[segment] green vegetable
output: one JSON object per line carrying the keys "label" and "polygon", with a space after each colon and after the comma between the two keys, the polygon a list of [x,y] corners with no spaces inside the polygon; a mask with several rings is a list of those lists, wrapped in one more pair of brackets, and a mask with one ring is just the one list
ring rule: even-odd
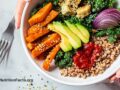
{"label": "green vegetable", "polygon": [[37,10],[38,12],[41,7],[41,4],[37,4],[32,10],[30,16],[30,17],[37,13]]}
{"label": "green vegetable", "polygon": [[42,5],[42,7],[47,4],[47,3],[52,2],[53,6],[56,7],[54,6],[58,6],[58,4],[59,0],[45,0],[45,1]]}
{"label": "green vegetable", "polygon": [[114,7],[117,1],[118,0],[109,0],[109,2],[108,6],[110,7]]}
{"label": "green vegetable", "polygon": [[48,29],[52,30],[54,32],[58,33],[61,37],[61,41],[60,45],[61,49],[65,52],[72,50],[72,45],[70,43],[68,38],[63,34],[56,29],[55,28],[53,24],[49,24],[48,27]]}
{"label": "green vegetable", "polygon": [[54,20],[57,21],[64,22],[64,20],[66,20],[72,23],[77,24],[75,23],[80,23],[86,27],[89,31],[90,32],[91,32],[92,26],[92,22],[95,18],[97,14],[95,13],[96,14],[92,14],[83,19],[80,19],[75,16],[72,16],[68,15],[70,16],[65,16],[60,13],[56,19]]}
{"label": "green vegetable", "polygon": [[58,5],[59,0],[47,0],[44,2],[49,3],[47,2],[52,2],[54,6],[55,5]]}
{"label": "green vegetable", "polygon": [[77,36],[70,30],[69,29],[67,26],[62,23],[58,22],[53,22],[53,24],[56,30],[57,30],[66,36],[69,40],[69,41],[74,49],[77,49],[81,47],[81,41],[78,36]]}
{"label": "green vegetable", "polygon": [[32,16],[36,14],[38,10],[39,9],[34,8],[36,9],[32,9],[34,10],[32,11],[30,16]]}
{"label": "green vegetable", "polygon": [[87,38],[89,42],[90,35],[87,29],[82,25],[78,23],[76,25],[77,27],[80,31],[83,36],[85,36],[85,38]]}
{"label": "green vegetable", "polygon": [[89,2],[92,6],[92,11],[93,13],[97,13],[106,8],[113,7],[115,2],[117,1],[115,0],[88,0],[88,4]]}
{"label": "green vegetable", "polygon": [[57,54],[55,58],[55,65],[59,67],[60,68],[62,68],[71,67],[73,62],[72,57],[75,53],[75,50],[74,50],[67,52],[63,52],[61,49]]}
{"label": "green vegetable", "polygon": [[79,23],[80,23],[86,27],[89,31],[90,33],[93,27],[92,26],[92,22],[100,11],[104,9],[109,7],[113,7],[115,2],[117,1],[115,0],[82,0],[81,4],[82,3],[86,3],[87,2],[91,4],[92,6],[92,11],[90,15],[82,19],[80,19],[75,16],[72,16],[68,15],[70,16],[65,16],[60,13],[57,18],[56,20],[59,21],[64,22],[64,20],[67,20],[71,22],[72,23],[76,23],[74,24]]}
{"label": "green vegetable", "polygon": [[108,41],[111,43],[116,42],[117,38],[117,36],[115,35],[111,35],[108,37]]}
{"label": "green vegetable", "polygon": [[[85,37],[85,35],[87,35],[89,33],[88,30],[87,33],[86,33],[86,30],[84,31],[84,29],[82,27],[80,31],[76,26],[75,24],[71,23],[69,21],[65,21],[66,24],[69,28],[75,34],[82,40],[83,43],[88,43],[89,42],[89,38]],[[86,34],[84,35],[84,34]],[[89,36],[88,37],[89,37]]]}
{"label": "green vegetable", "polygon": [[67,52],[72,50],[72,46],[68,39],[65,35],[61,34],[60,34],[62,39],[60,45],[61,49],[65,52]]}
{"label": "green vegetable", "polygon": [[97,13],[93,13],[93,15],[91,12],[91,14],[82,20],[81,24],[85,26],[85,28],[86,26],[89,31],[90,33],[92,29],[93,28],[92,23],[95,18],[97,15]]}
{"label": "green vegetable", "polygon": [[108,38],[108,41],[111,43],[115,42],[116,40],[117,42],[117,36],[120,35],[120,26],[117,26],[117,27],[105,29],[104,31],[104,29],[97,31],[96,36],[99,37],[106,36],[107,34]]}

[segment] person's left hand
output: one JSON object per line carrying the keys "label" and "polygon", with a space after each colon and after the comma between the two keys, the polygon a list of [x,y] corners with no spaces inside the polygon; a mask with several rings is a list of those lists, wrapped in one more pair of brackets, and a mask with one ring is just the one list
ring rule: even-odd
{"label": "person's left hand", "polygon": [[116,73],[116,74],[111,77],[110,80],[111,84],[112,83],[116,82],[114,81],[120,79],[120,68]]}
{"label": "person's left hand", "polygon": [[26,1],[27,0],[18,0],[16,9],[15,18],[15,26],[17,30],[20,26],[21,20],[21,18],[23,11]]}

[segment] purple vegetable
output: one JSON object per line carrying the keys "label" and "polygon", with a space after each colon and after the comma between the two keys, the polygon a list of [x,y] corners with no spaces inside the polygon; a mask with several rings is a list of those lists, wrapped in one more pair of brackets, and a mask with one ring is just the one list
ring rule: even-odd
{"label": "purple vegetable", "polygon": [[111,27],[118,26],[120,23],[120,11],[116,9],[112,8],[104,10],[99,14],[98,15],[93,22],[93,25],[95,29],[106,29]]}

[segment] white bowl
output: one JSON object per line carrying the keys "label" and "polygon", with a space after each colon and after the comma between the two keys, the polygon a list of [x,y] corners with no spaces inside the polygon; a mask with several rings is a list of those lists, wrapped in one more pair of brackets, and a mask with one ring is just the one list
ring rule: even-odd
{"label": "white bowl", "polygon": [[27,23],[30,13],[30,12],[35,5],[39,3],[42,3],[43,0],[31,0],[31,2],[30,3],[26,3],[22,17],[21,28],[20,33],[21,31],[21,38],[22,44],[26,53],[26,54],[29,59],[38,70],[38,71],[42,73],[49,78],[60,83],[70,85],[88,85],[100,82],[108,78],[114,74],[120,67],[120,55],[113,64],[102,74],[95,77],[90,77],[86,79],[77,78],[69,77],[65,77],[61,76],[58,68],[57,68],[54,70],[49,72],[45,71],[44,71],[42,67],[40,67],[41,62],[36,62],[38,61],[32,58],[30,53],[26,46],[26,42],[24,36],[25,38],[26,33],[26,29],[27,31],[29,27],[28,22]]}

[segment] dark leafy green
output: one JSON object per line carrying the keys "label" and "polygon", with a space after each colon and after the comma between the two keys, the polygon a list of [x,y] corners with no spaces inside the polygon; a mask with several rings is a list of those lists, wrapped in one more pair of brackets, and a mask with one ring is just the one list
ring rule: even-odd
{"label": "dark leafy green", "polygon": [[88,1],[92,6],[92,11],[93,13],[97,13],[104,9],[111,7],[113,7],[115,2],[117,1],[115,0],[88,0]]}
{"label": "dark leafy green", "polygon": [[52,2],[54,6],[57,6],[59,1],[60,0],[45,0],[46,3],[51,2]]}
{"label": "dark leafy green", "polygon": [[109,7],[115,7],[117,0],[109,0],[108,8]]}
{"label": "dark leafy green", "polygon": [[67,20],[71,22],[72,23],[80,23],[86,27],[89,31],[90,32],[91,32],[92,26],[92,22],[96,16],[98,14],[94,13],[96,14],[92,14],[87,17],[83,19],[80,19],[75,16],[65,16],[60,13],[56,19],[54,20],[57,21],[64,22],[64,20]]}
{"label": "dark leafy green", "polygon": [[72,58],[73,54],[74,56],[75,50],[74,50],[67,52],[63,52],[61,49],[57,54],[55,58],[55,65],[59,67],[60,68],[64,68],[72,66],[72,61],[73,63]]}
{"label": "dark leafy green", "polygon": [[32,16],[37,13],[37,10],[38,12],[39,8],[34,8],[32,11],[30,16]]}
{"label": "dark leafy green", "polygon": [[117,40],[117,36],[120,35],[120,26],[117,26],[117,27],[105,29],[106,30],[99,30],[96,34],[97,37],[107,36],[106,35],[108,36],[108,41],[111,43],[115,42]]}
{"label": "dark leafy green", "polygon": [[45,2],[40,6],[42,7],[46,5],[47,3],[52,2],[53,6],[53,8],[57,8],[55,7],[59,5],[58,4],[59,0],[45,0]]}
{"label": "dark leafy green", "polygon": [[79,23],[83,24],[87,29],[88,27],[89,32],[91,32],[91,30],[93,27],[92,26],[92,22],[100,11],[104,9],[109,7],[113,7],[114,3],[116,0],[82,0],[81,4],[82,3],[86,3],[86,2],[91,4],[92,6],[92,11],[90,15],[83,19],[80,19],[75,16],[72,16],[68,15],[70,16],[65,16],[60,13],[57,18],[56,20],[59,21],[63,22],[64,20],[68,20],[73,23]]}
{"label": "dark leafy green", "polygon": [[90,32],[91,32],[92,28],[93,28],[92,23],[95,18],[97,15],[97,13],[93,13],[95,14],[92,14],[82,20],[81,24],[82,24],[87,27]]}

